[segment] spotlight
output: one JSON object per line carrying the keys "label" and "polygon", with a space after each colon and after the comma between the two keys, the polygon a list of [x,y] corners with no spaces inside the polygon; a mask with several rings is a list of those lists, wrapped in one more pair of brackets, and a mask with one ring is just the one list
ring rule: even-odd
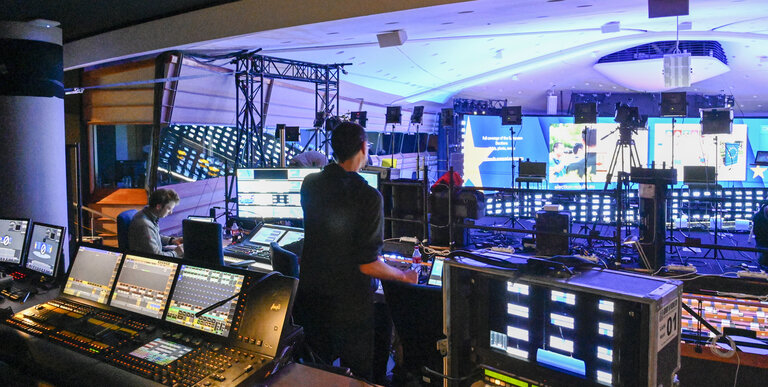
{"label": "spotlight", "polygon": [[356,112],[351,112],[350,115],[350,120],[362,126],[362,127],[366,127],[367,117],[367,112],[365,111],[360,111]]}
{"label": "spotlight", "polygon": [[386,124],[401,124],[401,106],[388,106],[386,110]]}
{"label": "spotlight", "polygon": [[522,125],[521,106],[503,106],[501,116],[502,120],[502,125]]}
{"label": "spotlight", "polygon": [[413,124],[422,124],[423,120],[423,116],[424,106],[415,106],[412,113],[410,118],[410,122]]}
{"label": "spotlight", "polygon": [[591,124],[596,123],[597,119],[597,103],[575,103],[574,106],[574,122],[577,124]]}
{"label": "spotlight", "polygon": [[313,123],[313,127],[317,128],[321,128],[322,127],[325,120],[326,116],[325,112],[321,111],[317,112],[316,113],[315,119]]}

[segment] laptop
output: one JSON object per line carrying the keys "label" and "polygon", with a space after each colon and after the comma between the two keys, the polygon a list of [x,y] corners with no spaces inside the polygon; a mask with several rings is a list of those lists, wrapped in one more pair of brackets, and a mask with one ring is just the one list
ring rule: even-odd
{"label": "laptop", "polygon": [[762,166],[768,165],[768,151],[757,151],[756,155],[755,156],[755,160],[753,165],[757,165]]}
{"label": "laptop", "polygon": [[228,246],[224,248],[224,255],[245,260],[252,260],[262,264],[269,264],[271,269],[270,244],[275,241],[279,246],[284,247],[289,244],[303,240],[304,236],[304,231],[300,228],[270,224],[259,224],[252,230],[244,241],[238,244]]}

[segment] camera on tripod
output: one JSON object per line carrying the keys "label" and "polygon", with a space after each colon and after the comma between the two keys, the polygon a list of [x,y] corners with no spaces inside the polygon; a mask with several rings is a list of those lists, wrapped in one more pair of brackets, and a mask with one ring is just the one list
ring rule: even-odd
{"label": "camera on tripod", "polygon": [[631,107],[626,104],[622,104],[621,102],[617,102],[616,107],[614,121],[619,123],[619,141],[622,143],[629,143],[632,139],[632,134],[637,134],[638,128],[643,127],[647,124],[648,116],[646,115],[640,115],[638,107]]}

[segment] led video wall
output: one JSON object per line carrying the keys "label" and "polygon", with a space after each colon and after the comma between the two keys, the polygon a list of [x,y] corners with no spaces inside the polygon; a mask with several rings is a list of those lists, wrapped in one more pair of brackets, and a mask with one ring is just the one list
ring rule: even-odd
{"label": "led video wall", "polygon": [[[612,132],[618,126],[611,117],[598,117],[598,123],[589,125],[575,125],[572,117],[523,117],[523,125],[514,127],[514,141],[509,125],[502,125],[499,116],[466,115],[462,122],[462,151],[464,155],[464,176],[467,185],[487,187],[509,187],[514,184],[512,174],[512,149],[514,145],[514,159],[548,163],[547,181],[549,189],[576,189],[583,187],[585,172],[589,188],[603,188],[611,158],[615,150],[618,132]],[[674,164],[678,171],[678,187],[683,185],[683,166],[702,166],[717,167],[718,183],[727,188],[754,187],[767,187],[764,179],[768,179],[768,166],[754,165],[756,151],[768,150],[768,118],[752,118],[734,119],[732,134],[702,135],[699,118],[684,118],[675,121]],[[639,162],[643,167],[655,162],[658,169],[664,163],[668,168],[672,160],[672,118],[649,118],[647,129],[641,128],[632,137],[637,148]],[[611,181],[615,182],[618,171],[622,170],[620,156]],[[624,154],[624,169],[629,170],[628,154]],[[584,157],[588,164],[584,168]],[[585,128],[595,132],[585,132]]]}

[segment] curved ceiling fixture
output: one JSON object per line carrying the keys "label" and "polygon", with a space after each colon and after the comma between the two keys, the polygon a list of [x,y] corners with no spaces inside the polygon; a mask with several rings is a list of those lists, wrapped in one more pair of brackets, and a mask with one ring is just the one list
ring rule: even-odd
{"label": "curved ceiling fixture", "polygon": [[719,42],[709,40],[705,41],[658,41],[633,47],[604,56],[592,67],[610,80],[624,87],[638,91],[652,92],[665,91],[673,88],[665,86],[664,67],[664,56],[678,52],[690,53],[690,80],[691,84],[715,77],[730,71],[725,53]]}

